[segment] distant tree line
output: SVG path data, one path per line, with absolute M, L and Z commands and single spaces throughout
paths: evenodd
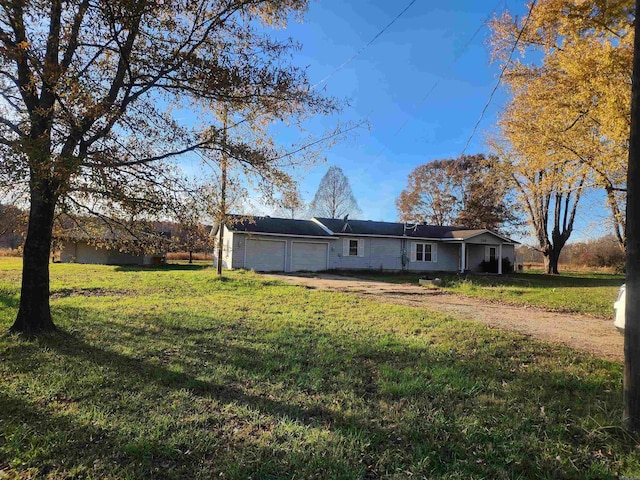
M 607 268 L 611 269 L 617 273 L 623 273 L 625 262 L 625 252 L 620 246 L 617 238 L 613 235 L 607 235 L 594 239 L 589 239 L 584 241 L 568 243 L 563 249 L 559 259 L 559 265 L 566 267 L 579 269 L 586 268 L 590 269 Z M 523 259 L 524 263 L 544 263 L 544 257 L 542 253 L 538 250 L 529 246 L 522 245 L 516 248 L 516 254 Z

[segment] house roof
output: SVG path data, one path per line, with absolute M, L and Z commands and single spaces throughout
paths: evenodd
M 329 237 L 332 235 L 316 223 L 310 220 L 299 220 L 262 216 L 244 217 L 232 215 L 231 220 L 227 226 L 230 230 L 235 232 L 262 233 L 303 236 L 324 237 Z
M 464 240 L 485 233 L 495 235 L 511 243 L 518 243 L 508 238 L 485 229 L 468 229 L 456 226 L 438 226 L 422 224 L 408 224 L 404 223 L 362 220 L 349 220 L 320 217 L 315 217 L 311 220 L 299 220 L 270 217 L 244 217 L 232 214 L 229 229 L 235 232 L 258 233 L 277 235 L 310 236 L 317 237 L 330 237 L 336 235 L 362 235 L 392 237 L 404 237 L 425 239 Z
M 369 235 L 382 236 L 405 236 L 413 238 L 458 239 L 465 239 L 483 233 L 487 232 L 487 230 L 467 229 L 463 227 L 453 226 L 438 226 L 422 224 L 415 224 L 392 222 L 353 220 L 336 219 L 316 217 L 316 220 L 324 225 L 332 231 L 337 234 Z

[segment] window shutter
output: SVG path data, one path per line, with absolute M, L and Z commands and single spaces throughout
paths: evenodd
M 343 256 L 349 256 L 349 239 L 347 238 L 343 238 Z
M 358 252 L 358 257 L 364 257 L 365 252 L 364 251 L 364 239 L 359 239 L 357 240 L 358 244 L 357 250 Z
M 437 263 L 438 244 L 434 244 L 436 243 L 432 244 L 431 245 L 431 260 L 433 263 Z
M 412 242 L 411 244 L 410 261 L 412 262 L 416 262 L 416 243 Z

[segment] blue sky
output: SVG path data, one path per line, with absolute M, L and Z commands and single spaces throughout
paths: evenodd
M 457 157 L 462 153 L 497 81 L 500 65 L 490 63 L 489 28 L 481 27 L 494 10 L 499 12 L 506 8 L 520 15 L 527 11 L 523 0 L 453 0 L 441 2 L 417 0 L 385 33 L 347 65 L 318 86 L 329 95 L 348 100 L 350 104 L 339 115 L 314 119 L 304 124 L 308 132 L 318 136 L 340 123 L 367 121 L 370 127 L 360 129 L 357 134 L 324 151 L 326 163 L 295 173 L 307 202 L 312 198 L 322 177 L 330 165 L 338 165 L 349 178 L 364 219 L 393 221 L 397 219 L 395 200 L 405 185 L 408 173 L 418 165 L 436 159 Z M 303 24 L 293 22 L 278 35 L 290 36 L 302 43 L 302 50 L 295 55 L 294 63 L 307 67 L 311 84 L 319 82 L 362 48 L 409 4 L 410 0 L 391 2 L 387 0 L 324 0 L 312 2 Z M 499 88 L 465 153 L 487 152 L 484 135 L 492 129 L 505 99 L 504 91 Z M 599 229 L 605 215 L 598 200 L 591 199 L 583 203 L 574 239 L 593 234 Z M 301 141 L 300 133 L 293 130 L 281 133 L 282 142 Z M 262 214 L 273 213 L 265 208 Z

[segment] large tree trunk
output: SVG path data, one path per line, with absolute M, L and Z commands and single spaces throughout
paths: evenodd
M 49 264 L 56 197 L 49 187 L 36 186 L 31 188 L 31 200 L 28 230 L 24 246 L 22 283 L 19 308 L 16 320 L 10 330 L 13 332 L 33 335 L 52 331 L 56 329 L 51 317 L 49 299 Z
M 558 265 L 559 256 L 559 252 L 555 249 L 551 249 L 548 253 L 545 254 L 544 258 L 545 270 L 547 274 L 559 274 Z
M 632 81 L 631 123 L 627 180 L 626 243 L 627 248 L 626 263 L 626 310 L 624 340 L 625 365 L 624 374 L 624 418 L 629 429 L 633 431 L 640 431 L 640 224 L 637 220 L 640 215 L 640 25 L 638 21 L 640 9 L 640 0 L 636 0 L 636 12 L 633 70 Z

